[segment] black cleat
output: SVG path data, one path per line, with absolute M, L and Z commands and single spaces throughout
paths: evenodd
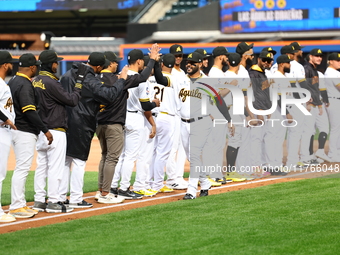
M 187 200 L 194 199 L 196 198 L 192 195 L 188 193 L 183 197 L 183 200 Z
M 138 194 L 129 190 L 130 189 L 125 190 L 125 191 L 121 189 L 118 190 L 118 195 L 128 200 L 142 199 L 143 195 Z
M 208 196 L 208 190 L 201 190 L 200 193 L 200 197 Z

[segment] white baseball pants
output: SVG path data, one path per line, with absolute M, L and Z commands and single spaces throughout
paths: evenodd
M 151 184 L 151 188 L 155 190 L 161 189 L 165 185 L 163 184 L 164 178 L 164 169 L 168 160 L 170 153 L 172 149 L 173 138 L 174 136 L 175 116 L 171 116 L 167 114 L 160 113 L 157 117 L 156 122 L 157 129 L 153 157 L 153 162 L 150 168 L 150 178 L 154 177 L 153 178 L 153 182 Z M 167 179 L 167 183 L 171 182 Z
M 201 157 L 202 155 L 203 149 L 206 144 L 212 129 L 212 122 L 210 117 L 204 117 L 203 119 L 190 123 L 186 123 L 182 121 L 181 130 L 181 135 L 183 143 L 184 148 L 187 156 L 190 162 L 190 174 L 188 187 L 187 192 L 195 197 L 197 191 L 198 183 L 200 180 L 201 190 L 207 190 L 212 186 L 206 176 L 207 173 L 202 170 L 203 165 Z
M 179 180 L 183 180 L 184 170 L 185 163 L 187 158 L 184 150 L 183 143 L 181 139 L 181 122 L 182 122 L 180 117 L 176 115 L 174 118 L 175 118 L 173 141 L 172 147 L 170 153 L 166 166 L 167 182 L 172 183 L 176 182 Z
M 141 113 L 133 113 L 127 112 L 125 130 L 125 138 L 123 151 L 118 161 L 114 175 L 111 185 L 112 188 L 118 188 L 118 183 L 121 178 L 120 187 L 123 190 L 127 190 L 130 186 L 131 177 L 133 170 L 135 161 L 136 161 L 140 152 L 141 145 L 142 139 L 142 134 L 144 134 L 144 119 Z
M 40 132 L 37 142 L 36 147 L 38 153 L 37 158 L 37 167 L 35 172 L 34 183 L 34 191 L 35 189 L 34 201 L 45 203 L 46 193 L 45 187 L 46 185 L 46 178 L 48 178 L 48 200 L 53 203 L 57 203 L 60 199 L 59 187 L 63 179 L 63 174 L 65 165 L 66 149 L 66 133 L 61 131 L 49 130 L 53 136 L 53 143 L 49 145 L 44 133 Z
M 340 120 L 339 115 L 340 103 L 340 99 L 337 99 L 329 98 L 329 102 L 330 104 L 327 110 L 329 118 L 330 126 L 329 152 L 328 156 L 333 159 L 337 161 L 340 159 L 339 147 L 340 137 Z
M 25 186 L 27 177 L 31 167 L 35 149 L 37 139 L 37 135 L 32 133 L 16 130 L 12 130 L 13 145 L 16 159 L 16 166 L 12 177 L 11 190 L 11 204 L 8 210 L 13 210 L 21 208 L 26 206 L 25 193 Z
M 151 126 L 147 120 L 148 119 L 144 118 L 144 127 L 143 132 L 140 152 L 136 163 L 136 174 L 135 181 L 133 185 L 133 190 L 136 191 L 144 189 L 150 189 L 151 187 L 149 183 L 150 177 L 150 168 L 152 163 L 155 140 L 155 137 L 151 139 L 149 137 L 151 130 Z M 154 120 L 155 122 L 155 116 L 154 118 L 153 116 Z
M 2 126 L 0 126 L 0 138 L 1 136 L 0 143 L 0 153 L 1 157 L 0 168 L 0 198 L 1 198 L 2 190 L 2 184 L 6 176 L 7 170 L 8 156 L 9 158 L 11 144 L 12 140 L 12 134 L 10 129 Z M 0 200 L 0 218 L 4 213 L 4 212 L 1 205 L 1 199 Z

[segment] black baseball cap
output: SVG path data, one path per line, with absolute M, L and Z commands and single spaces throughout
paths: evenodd
M 299 51 L 300 50 L 306 46 L 302 46 L 297 42 L 292 42 L 290 45 L 294 47 L 294 49 Z
M 322 50 L 318 48 L 315 48 L 311 50 L 309 54 L 313 56 L 323 56 L 323 54 Z
M 203 58 L 203 59 L 208 57 L 211 55 L 208 55 L 207 51 L 204 49 L 196 49 L 195 52 L 197 52 L 201 54 Z
M 197 52 L 193 52 L 189 54 L 186 60 L 189 61 L 195 62 L 197 63 L 201 63 L 202 61 L 202 55 L 199 53 Z
M 241 59 L 241 58 L 240 54 L 236 53 L 229 53 L 228 57 L 228 61 L 230 65 L 231 66 L 235 67 L 236 66 L 240 63 Z
M 26 53 L 22 55 L 21 55 L 19 59 L 19 67 L 24 67 L 37 66 L 42 64 L 43 63 L 39 60 L 37 60 L 35 56 L 31 53 Z
M 141 59 L 143 60 L 144 59 L 144 55 L 142 51 L 139 49 L 135 49 L 131 50 L 128 54 L 128 59 L 131 63 L 131 61 L 133 62 L 138 60 Z
M 163 56 L 162 56 L 161 60 L 164 65 L 169 68 L 173 68 L 175 64 L 176 59 L 173 54 L 169 53 L 167 54 L 166 54 Z
M 340 61 L 340 53 L 339 53 L 334 52 L 330 54 L 328 58 L 328 60 L 335 60 Z
M 56 52 L 52 50 L 45 50 L 41 52 L 39 56 L 39 60 L 43 63 L 52 63 L 60 61 L 64 59 L 64 58 L 58 56 Z
M 88 62 L 89 64 L 93 66 L 97 66 L 110 65 L 110 63 L 106 58 L 104 54 L 105 53 L 97 52 L 93 52 L 89 55 Z
M 112 62 L 117 62 L 117 63 L 121 60 L 123 59 L 119 57 L 113 52 L 111 51 L 105 51 L 104 54 L 109 61 Z
M 175 55 L 178 54 L 183 54 L 183 48 L 182 46 L 178 44 L 175 44 L 171 46 L 170 49 L 170 53 Z
M 259 58 L 264 59 L 262 58 L 267 58 L 274 59 L 272 57 L 272 53 L 271 53 L 267 51 L 261 51 L 259 57 Z
M 7 51 L 0 51 L 0 65 L 7 63 L 13 63 L 18 62 L 18 59 L 13 58 L 11 54 L 12 53 L 10 53 Z
M 277 58 L 276 62 L 277 60 L 277 64 L 286 63 L 290 63 L 290 62 L 294 60 L 292 59 L 290 59 L 288 55 L 284 54 L 285 55 L 281 55 Z
M 273 55 L 276 55 L 277 51 L 274 50 L 270 47 L 266 47 L 264 48 L 260 51 L 265 51 L 273 53 Z
M 229 54 L 227 49 L 226 48 L 222 46 L 217 46 L 219 47 L 214 48 L 212 53 L 213 57 L 218 57 L 216 56 L 224 55 L 228 56 L 228 54 Z
M 296 50 L 294 46 L 290 45 L 286 45 L 282 47 L 280 51 L 282 55 L 283 54 L 287 54 L 287 53 L 289 54 L 293 54 L 298 52 L 298 50 Z
M 254 43 L 249 44 L 246 42 L 241 42 L 237 45 L 236 50 L 236 52 L 241 55 L 242 55 L 247 51 L 253 48 Z

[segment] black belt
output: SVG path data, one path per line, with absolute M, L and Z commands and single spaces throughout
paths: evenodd
M 128 112 L 133 113 L 138 113 L 138 111 L 131 111 L 127 110 Z
M 183 122 L 190 123 L 195 122 L 195 121 L 203 119 L 203 117 L 199 117 L 195 118 L 185 119 L 181 118 L 181 119 Z
M 329 97 L 327 98 L 336 99 L 340 99 L 340 97 Z

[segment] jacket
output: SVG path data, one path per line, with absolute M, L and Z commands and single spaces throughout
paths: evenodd
M 67 114 L 65 106 L 69 106 L 73 107 L 77 104 L 81 96 L 80 94 L 81 90 L 75 87 L 73 93 L 67 93 L 63 88 L 60 83 L 58 78 L 53 74 L 49 72 L 45 71 L 40 71 L 38 76 L 34 78 L 32 83 L 36 91 L 39 96 L 40 102 L 40 108 L 39 115 L 46 126 L 50 129 L 67 129 Z
M 96 117 L 102 104 L 106 105 L 116 101 L 117 96 L 121 95 L 125 82 L 124 78 L 117 80 L 116 86 L 108 87 L 104 86 L 96 76 L 92 67 L 86 65 L 88 69 L 88 71 L 82 84 L 83 84 L 80 102 L 74 107 L 66 107 L 68 116 L 67 145 L 67 151 L 66 155 L 71 157 L 80 159 L 86 161 L 88 158 L 92 139 L 96 129 Z M 76 62 L 72 64 L 72 68 L 63 75 L 61 79 L 61 83 L 65 90 L 69 92 L 73 91 L 76 81 L 76 74 L 79 65 L 85 65 L 82 63 Z

